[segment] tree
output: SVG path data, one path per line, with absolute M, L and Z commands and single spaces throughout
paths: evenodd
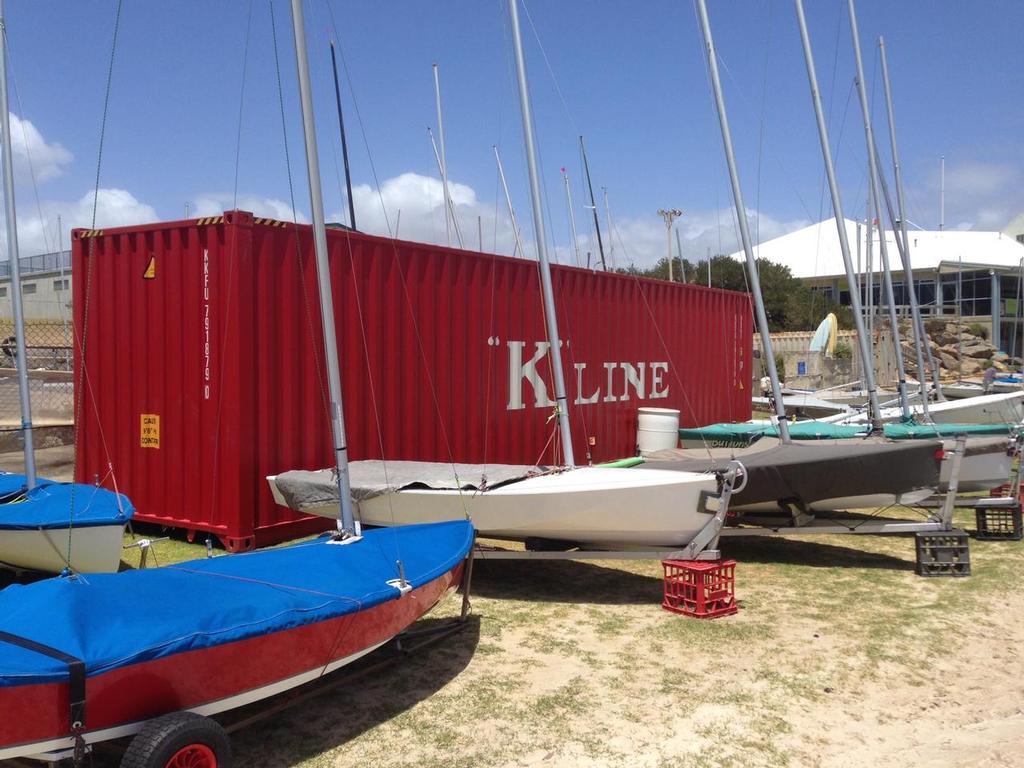
M 813 330 L 829 312 L 834 312 L 842 325 L 848 327 L 853 324 L 850 310 L 811 290 L 792 274 L 788 267 L 763 259 L 758 259 L 759 278 L 770 331 Z M 711 278 L 711 287 L 749 293 L 745 264 L 727 255 L 717 255 L 710 258 Z M 673 268 L 677 281 L 682 281 L 684 274 L 686 283 L 708 286 L 708 259 L 693 263 L 675 258 Z M 651 268 L 641 269 L 633 265 L 617 272 L 659 279 L 668 279 L 668 259 L 663 258 Z

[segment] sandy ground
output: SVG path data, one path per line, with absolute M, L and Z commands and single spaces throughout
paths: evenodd
M 708 622 L 680 617 L 660 609 L 659 564 L 478 563 L 474 602 L 475 619 L 463 635 L 329 697 L 305 705 L 267 726 L 238 733 L 234 740 L 241 763 L 274 766 L 830 766 L 1024 766 L 1024 686 L 1020 650 L 1024 645 L 1022 576 L 1024 545 L 973 541 L 974 576 L 966 579 L 924 579 L 913 574 L 913 541 L 905 538 L 822 537 L 805 541 L 730 541 L 730 554 L 738 559 L 741 613 Z
M 973 575 L 964 579 L 916 577 L 912 537 L 821 536 L 792 540 L 726 540 L 724 554 L 737 560 L 738 615 L 707 621 L 681 617 L 661 609 L 661 565 L 656 562 L 476 562 L 471 619 L 460 634 L 233 735 L 237 766 L 374 768 L 543 767 L 861 766 L 1024 766 L 1024 542 L 971 542 Z M 40 473 L 58 477 L 67 472 L 70 448 L 40 450 Z M 202 548 L 175 541 L 159 544 L 160 562 L 202 555 Z M 439 606 L 428 622 L 457 614 L 458 598 Z M 17 470 L 18 454 L 3 454 L 0 468 Z M 958 524 L 973 529 L 973 516 L 958 511 Z M 113 768 L 118 760 L 99 757 L 95 766 Z
M 40 448 L 35 452 L 37 474 L 50 479 L 63 482 L 73 481 L 73 460 L 74 450 L 72 445 L 62 445 L 55 447 Z M 8 472 L 24 473 L 24 456 L 21 450 L 0 453 L 0 470 Z M 42 438 L 45 441 L 45 432 Z

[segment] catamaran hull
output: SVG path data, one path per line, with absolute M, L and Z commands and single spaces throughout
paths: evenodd
M 432 608 L 449 591 L 458 586 L 464 566 L 464 560 L 450 571 L 398 598 L 355 613 L 266 635 L 173 655 L 120 668 L 87 678 L 88 730 L 82 734 L 87 744 L 128 736 L 141 730 L 146 720 L 169 712 L 186 710 L 207 716 L 234 709 L 284 692 L 347 665 L 383 645 Z M 35 756 L 75 746 L 68 724 L 68 686 L 64 682 L 0 687 L 0 760 Z
M 896 505 L 909 506 L 917 505 L 933 494 L 933 489 L 925 488 L 898 494 L 872 494 L 824 499 L 812 502 L 808 506 L 810 512 L 832 512 L 862 509 L 880 509 Z M 732 505 L 732 509 L 738 513 L 770 513 L 779 511 L 779 503 L 765 502 L 748 505 Z
M 118 572 L 121 557 L 125 524 L 121 522 L 115 525 L 84 526 L 68 528 L 28 529 L 0 529 L 0 563 L 12 568 L 55 573 L 60 573 L 68 564 L 69 553 L 72 569 L 80 573 Z
M 958 492 L 988 491 L 1006 482 L 1010 475 L 1012 467 L 1012 457 L 1004 450 L 973 454 L 969 453 L 962 458 L 958 483 Z M 943 461 L 940 473 L 940 492 L 944 492 L 948 489 L 952 470 L 952 461 Z M 951 448 L 954 441 L 946 441 L 947 450 Z
M 710 474 L 680 473 L 596 467 L 582 467 L 562 472 L 532 477 L 482 492 L 407 488 L 358 502 L 358 512 L 363 525 L 388 526 L 470 519 L 480 536 L 521 541 L 534 538 L 574 542 L 600 547 L 685 547 L 712 517 L 701 510 L 701 494 L 717 492 L 717 478 Z M 302 510 L 308 513 L 336 519 L 338 512 L 336 503 Z M 272 477 L 268 479 L 279 503 L 284 503 Z
M 929 411 L 932 420 L 939 424 L 1019 424 L 1024 416 L 1024 392 L 1018 391 L 1010 393 L 1005 393 L 979 396 L 930 404 Z M 854 424 L 867 422 L 867 417 L 863 412 L 853 417 L 826 417 L 820 421 L 837 424 Z M 904 416 L 899 408 L 883 408 L 881 415 L 883 422 L 897 422 Z M 913 414 L 919 416 L 924 415 L 920 404 L 910 406 Z

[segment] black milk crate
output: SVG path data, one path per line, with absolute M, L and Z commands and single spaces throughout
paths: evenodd
M 1015 500 L 1012 504 L 992 503 L 987 502 L 1006 502 L 1003 497 L 993 499 L 981 499 L 975 507 L 976 519 L 976 539 L 981 540 L 1022 540 L 1024 536 L 1024 526 L 1022 526 L 1022 512 L 1020 503 Z
M 968 534 L 960 529 L 946 532 L 920 532 L 915 534 L 917 565 L 917 574 L 921 576 L 952 576 L 959 577 L 971 575 Z

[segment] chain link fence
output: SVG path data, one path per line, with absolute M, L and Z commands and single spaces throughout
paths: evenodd
M 18 360 L 13 315 L 9 261 L 0 262 L 0 434 L 9 437 L 19 433 L 21 425 L 21 409 L 17 376 L 17 370 L 24 365 L 28 372 L 30 398 L 33 422 L 36 427 L 71 427 L 74 415 L 70 251 L 59 251 L 20 258 L 22 304 L 25 318 L 26 360 Z
M 33 423 L 37 427 L 68 427 L 73 424 L 74 408 L 72 361 L 72 334 L 70 322 L 42 320 L 28 320 L 26 324 L 26 366 L 28 371 L 29 391 Z M 0 317 L 0 431 L 18 430 L 21 425 L 21 410 L 17 374 L 19 366 L 13 323 L 9 318 Z

